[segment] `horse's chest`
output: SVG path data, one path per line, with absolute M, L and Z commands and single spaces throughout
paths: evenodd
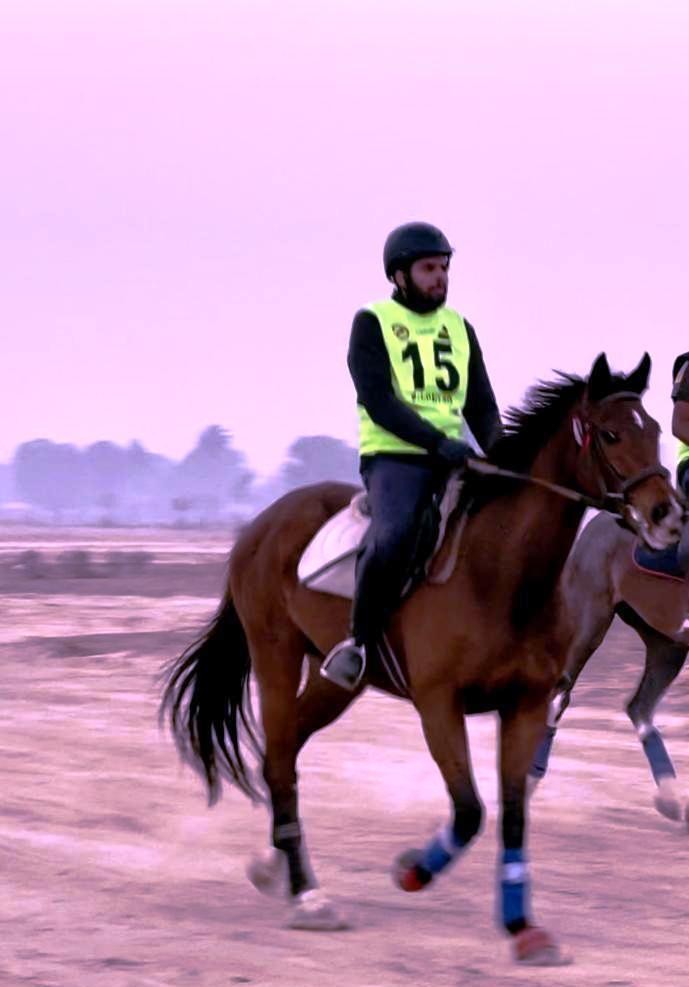
M 491 694 L 501 693 L 506 689 L 520 688 L 532 692 L 549 692 L 554 686 L 561 674 L 564 667 L 566 650 L 562 647 L 555 646 L 553 641 L 547 642 L 541 639 L 536 639 L 531 642 L 522 642 L 485 661 L 482 671 L 482 689 Z

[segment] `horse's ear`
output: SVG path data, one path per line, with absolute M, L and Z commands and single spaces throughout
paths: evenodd
M 626 378 L 625 386 L 632 392 L 640 395 L 647 389 L 649 376 L 651 367 L 651 359 L 649 353 L 645 352 L 638 366 Z
M 606 396 L 610 393 L 611 383 L 611 374 L 608 362 L 605 353 L 601 353 L 594 362 L 588 380 L 587 393 L 590 400 L 595 401 L 599 400 Z

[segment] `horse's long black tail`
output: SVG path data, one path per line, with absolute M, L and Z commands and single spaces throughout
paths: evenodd
M 252 710 L 249 692 L 251 665 L 247 638 L 229 591 L 206 632 L 164 671 L 164 688 L 160 708 L 160 721 L 168 720 L 180 756 L 202 774 L 208 786 L 209 804 L 214 804 L 220 796 L 222 777 L 235 784 L 253 801 L 261 800 L 262 796 L 253 782 L 242 752 L 242 746 L 247 742 L 260 759 L 262 754 Z

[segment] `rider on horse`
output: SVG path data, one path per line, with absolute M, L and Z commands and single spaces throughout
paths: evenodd
M 421 520 L 432 499 L 443 488 L 450 470 L 463 468 L 473 449 L 463 438 L 465 420 L 483 451 L 488 449 L 501 430 L 499 411 L 474 328 L 456 311 L 446 306 L 449 265 L 453 250 L 444 234 L 431 224 L 416 222 L 397 227 L 387 238 L 383 255 L 385 274 L 395 287 L 392 298 L 370 304 L 354 315 L 347 361 L 356 389 L 360 428 L 360 467 L 369 502 L 371 521 L 357 560 L 355 592 L 351 617 L 351 636 L 334 647 L 324 661 L 320 674 L 346 689 L 354 690 L 362 679 L 366 661 L 366 646 L 373 646 L 398 602 L 414 560 Z
M 679 452 L 677 472 L 677 484 L 689 498 L 689 352 L 677 356 L 673 368 L 673 384 L 672 397 L 674 404 L 672 423 L 672 434 L 679 439 Z

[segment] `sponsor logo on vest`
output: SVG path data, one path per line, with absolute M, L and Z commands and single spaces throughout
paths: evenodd
M 408 328 L 403 325 L 398 323 L 394 323 L 391 327 L 394 334 L 397 338 L 403 341 L 408 339 L 410 334 Z

